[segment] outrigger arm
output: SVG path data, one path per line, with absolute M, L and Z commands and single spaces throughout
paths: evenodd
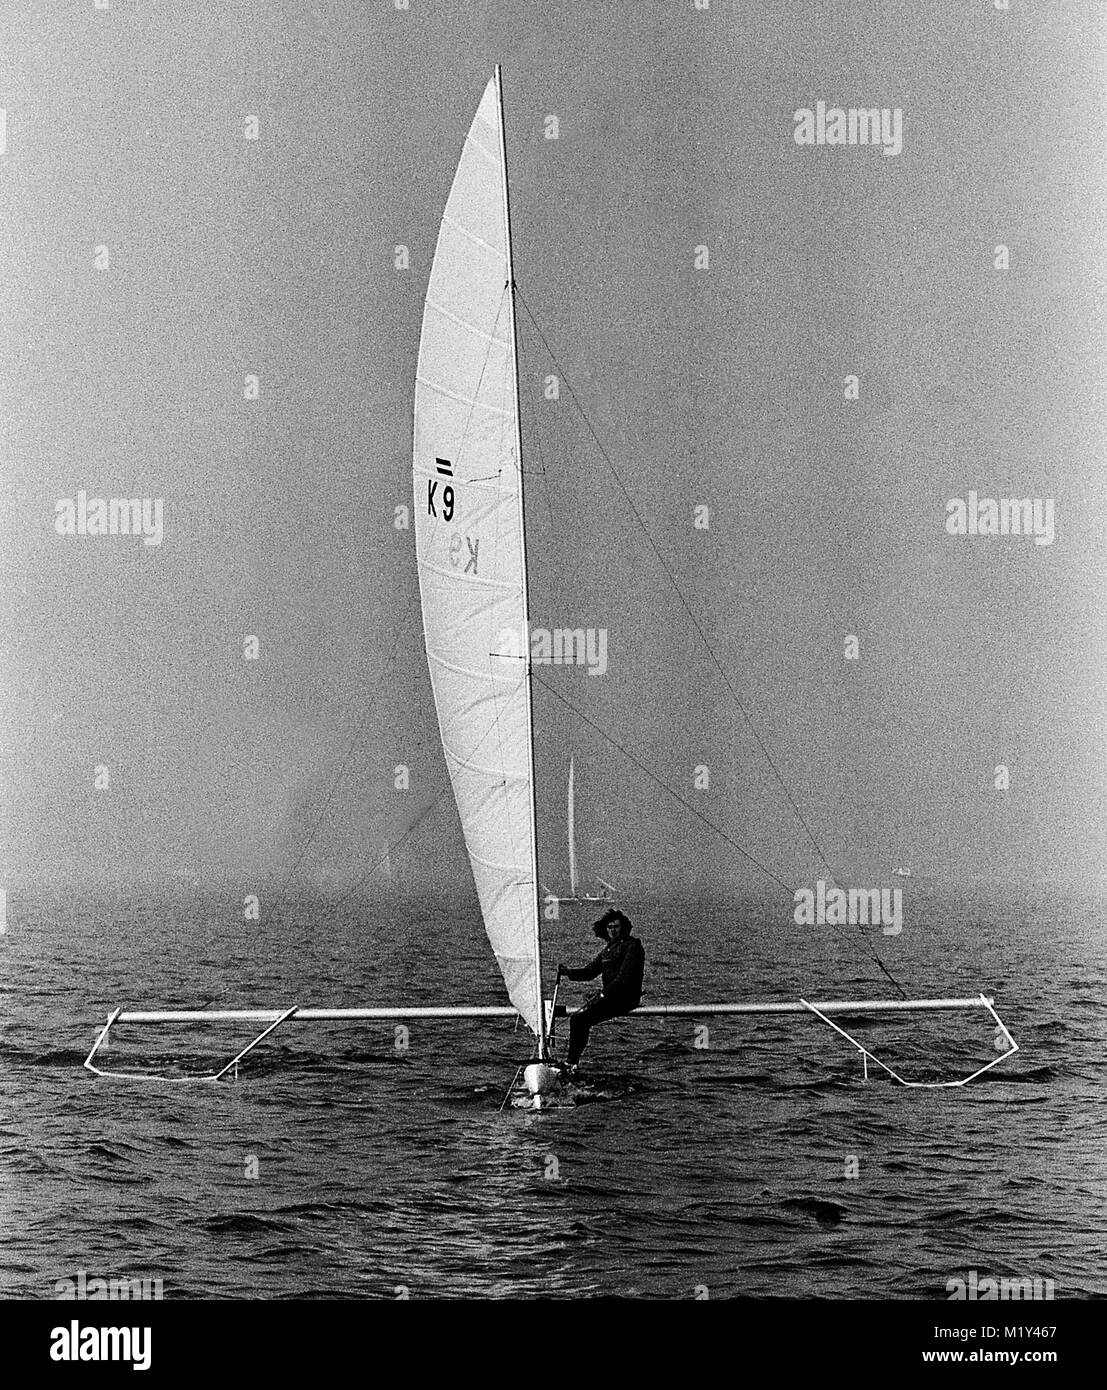
M 654 1017 L 678 1016 L 697 1017 L 740 1015 L 813 1015 L 838 1033 L 861 1053 L 866 1081 L 870 1060 L 900 1084 L 912 1088 L 962 1087 L 1013 1055 L 1019 1048 L 994 1008 L 994 999 L 981 994 L 973 997 L 911 1000 L 799 1001 L 646 1005 L 633 1010 L 631 1016 Z M 92 1073 L 106 1079 L 199 1082 L 218 1082 L 231 1073 L 237 1079 L 239 1063 L 277 1028 L 289 1022 L 327 1022 L 452 1019 L 519 1019 L 518 1011 L 510 1006 L 429 1006 L 337 1008 L 304 1008 L 293 1006 L 283 1010 L 115 1010 L 106 1021 L 83 1064 Z M 998 1040 L 1010 1045 L 1001 1055 L 964 1077 L 947 1081 L 914 1081 L 905 1079 L 834 1021 L 832 1016 L 963 1010 L 984 1008 L 996 1022 Z M 166 1077 L 161 1074 L 106 1071 L 93 1063 L 116 1023 L 146 1025 L 211 1023 L 249 1022 L 266 1026 L 218 1071 L 197 1076 Z M 556 993 L 548 1005 L 550 1022 L 571 1012 L 556 1004 Z

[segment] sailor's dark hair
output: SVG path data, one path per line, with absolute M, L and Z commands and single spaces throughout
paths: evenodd
M 605 929 L 612 926 L 620 926 L 629 932 L 631 928 L 631 922 L 619 909 L 612 908 L 607 910 L 597 922 L 595 927 Z

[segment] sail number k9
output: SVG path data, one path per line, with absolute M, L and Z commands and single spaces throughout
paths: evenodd
M 453 485 L 444 483 L 439 503 L 442 509 L 442 518 L 448 522 L 453 519 L 455 499 Z M 438 480 L 430 479 L 428 483 L 428 515 L 437 518 L 439 514 L 436 509 L 436 491 L 439 485 Z M 452 464 L 448 459 L 436 458 L 436 470 L 438 474 L 447 477 L 453 477 Z

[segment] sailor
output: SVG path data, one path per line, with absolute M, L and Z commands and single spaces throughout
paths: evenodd
M 602 977 L 602 990 L 589 998 L 581 1008 L 570 1015 L 570 1036 L 566 1063 L 571 1070 L 575 1067 L 587 1043 L 592 1025 L 628 1013 L 638 1006 L 641 995 L 645 955 L 641 941 L 633 936 L 630 920 L 618 909 L 609 909 L 593 926 L 593 933 L 608 943 L 588 966 L 573 969 L 559 964 L 556 976 L 581 981 Z

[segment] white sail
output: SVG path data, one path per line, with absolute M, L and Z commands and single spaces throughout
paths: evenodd
M 569 768 L 568 787 L 568 806 L 567 810 L 569 867 L 571 895 L 575 898 L 577 894 L 576 849 L 575 842 L 575 798 L 574 761 L 571 755 Z
M 444 212 L 425 303 L 415 389 L 414 436 L 415 536 L 426 649 L 442 741 L 486 928 L 512 1002 L 544 1045 L 538 924 L 525 544 L 517 407 L 517 371 L 506 173 L 499 84 L 489 82 L 467 137 Z

